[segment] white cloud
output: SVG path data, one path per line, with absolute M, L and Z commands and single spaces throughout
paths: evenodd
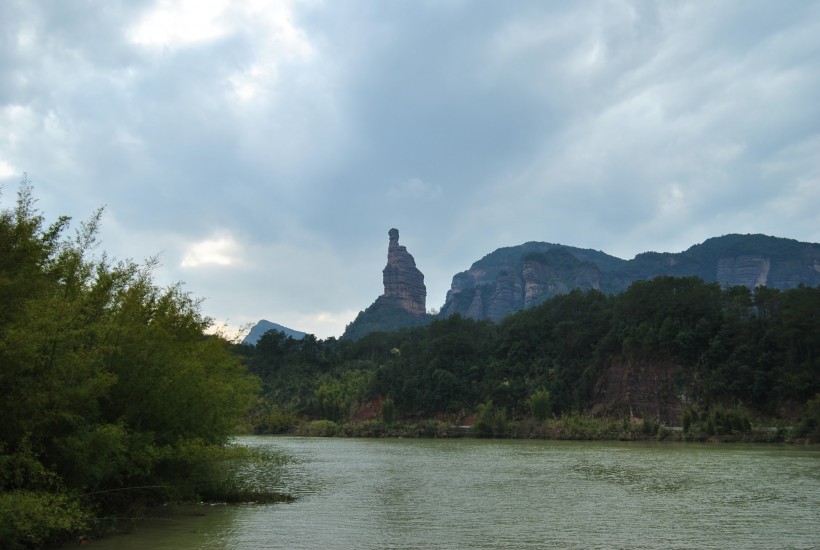
M 178 47 L 211 40 L 223 36 L 230 30 L 224 19 L 224 13 L 229 3 L 225 0 L 160 0 L 154 10 L 150 12 L 130 30 L 129 37 L 133 43 L 148 46 Z
M 194 243 L 188 246 L 180 265 L 184 268 L 194 268 L 207 265 L 226 266 L 234 265 L 241 263 L 239 246 L 232 236 L 224 235 Z
M 243 56 L 232 60 L 239 67 L 224 78 L 224 83 L 235 99 L 241 102 L 247 102 L 257 98 L 277 82 L 280 66 L 284 63 L 309 59 L 315 50 L 302 29 L 295 24 L 290 2 L 283 0 L 276 2 L 261 0 L 234 2 L 227 0 L 162 0 L 128 32 L 131 41 L 138 45 L 172 50 L 210 42 L 232 36 L 241 36 L 253 44 L 253 49 L 249 51 L 250 57 Z
M 7 162 L 0 159 L 0 179 L 3 179 L 11 177 L 15 175 L 19 175 L 17 169 Z
M 232 91 L 236 99 L 247 102 L 262 96 L 266 90 L 278 82 L 281 65 L 285 63 L 308 61 L 314 54 L 314 48 L 303 30 L 296 25 L 289 3 L 285 2 L 272 3 L 264 1 L 236 3 L 233 7 L 232 19 L 237 26 L 252 36 L 257 46 L 253 51 L 254 57 L 252 61 L 230 75 L 227 79 L 228 86 Z

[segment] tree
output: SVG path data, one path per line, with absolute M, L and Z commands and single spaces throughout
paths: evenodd
M 94 256 L 101 210 L 80 226 L 73 238 L 64 236 L 70 220 L 63 216 L 48 228 L 35 208 L 31 186 L 25 180 L 19 190 L 16 208 L 0 212 L 0 388 L 0 524 L 13 527 L 0 533 L 0 547 L 41 543 L 24 537 L 35 524 L 52 539 L 77 527 L 78 510 L 90 515 L 94 506 L 104 506 L 109 512 L 138 497 L 146 499 L 192 498 L 209 490 L 222 473 L 214 459 L 233 431 L 239 417 L 253 401 L 259 387 L 222 338 L 205 334 L 212 321 L 200 313 L 200 303 L 178 285 L 162 289 L 152 282 L 153 260 L 142 266 L 130 261 L 111 263 L 105 254 Z M 14 503 L 24 503 L 29 516 L 16 515 Z M 151 486 L 150 494 L 132 488 Z
M 534 418 L 540 421 L 546 420 L 551 412 L 552 406 L 550 399 L 550 393 L 546 390 L 541 390 L 532 394 L 529 399 L 528 402 L 531 412 Z

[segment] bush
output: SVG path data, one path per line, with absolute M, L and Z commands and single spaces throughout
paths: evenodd
M 259 411 L 252 415 L 251 420 L 254 433 L 259 434 L 282 434 L 291 432 L 300 423 L 299 419 L 295 414 L 283 410 L 275 404 L 269 407 L 267 411 Z
M 542 390 L 532 394 L 527 401 L 532 414 L 535 419 L 542 421 L 548 418 L 552 411 L 552 407 L 549 390 Z
M 738 406 L 730 408 L 717 406 L 710 409 L 705 421 L 704 429 L 708 435 L 731 435 L 735 433 L 749 433 L 751 430 L 751 423 L 748 413 L 742 408 Z
M 389 425 L 394 423 L 396 419 L 396 414 L 397 412 L 395 403 L 392 399 L 388 398 L 381 404 L 381 413 L 384 423 Z
M 646 435 L 654 435 L 658 433 L 660 426 L 658 422 L 653 419 L 649 418 L 643 418 L 640 425 L 641 427 L 641 432 Z
M 806 414 L 796 428 L 796 435 L 806 438 L 810 443 L 820 443 L 820 392 L 813 399 L 808 401 L 806 405 Z
M 491 401 L 487 401 L 486 403 L 479 405 L 477 416 L 473 429 L 474 432 L 481 437 L 499 437 L 507 435 L 509 429 L 506 412 L 502 409 L 495 407 Z
M 63 541 L 80 537 L 87 525 L 88 519 L 87 515 L 82 509 L 78 501 L 60 493 L 28 491 L 13 491 L 0 494 L 0 547 L 9 550 L 41 547 L 46 543 Z
M 693 410 L 688 406 L 681 414 L 681 418 L 682 430 L 684 434 L 688 433 L 690 429 L 692 423 L 695 418 L 695 414 Z
M 302 425 L 300 432 L 301 435 L 325 437 L 332 437 L 340 434 L 340 427 L 336 422 L 329 420 L 316 420 Z

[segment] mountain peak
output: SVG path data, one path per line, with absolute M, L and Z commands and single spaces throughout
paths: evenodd
M 423 274 L 416 266 L 413 256 L 407 251 L 406 247 L 399 244 L 399 229 L 391 228 L 388 232 L 389 239 L 387 264 L 383 270 L 384 293 L 369 307 L 358 315 L 355 320 L 346 327 L 343 339 L 357 339 L 371 332 L 392 330 L 423 324 L 429 321 L 426 311 L 426 288 Z
M 248 334 L 243 340 L 242 344 L 255 345 L 262 336 L 267 332 L 271 330 L 276 330 L 296 340 L 302 339 L 307 334 L 263 319 L 253 326 Z

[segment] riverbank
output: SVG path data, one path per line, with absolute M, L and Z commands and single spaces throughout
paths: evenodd
M 406 438 L 496 438 L 560 440 L 618 441 L 666 441 L 732 443 L 807 444 L 818 443 L 790 426 L 748 426 L 745 430 L 722 426 L 718 432 L 711 426 L 690 426 L 685 430 L 681 427 L 667 426 L 651 420 L 638 420 L 597 418 L 581 415 L 571 415 L 542 421 L 527 419 L 497 423 L 493 425 L 461 425 L 434 419 L 388 423 L 376 420 L 346 423 L 338 423 L 328 420 L 315 420 L 298 423 L 283 433 L 290 435 L 317 437 Z

